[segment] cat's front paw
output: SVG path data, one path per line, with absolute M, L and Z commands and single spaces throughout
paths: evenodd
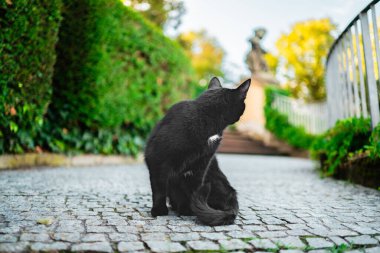
M 162 216 L 168 215 L 168 209 L 165 205 L 165 207 L 153 207 L 151 210 L 151 214 L 153 217 Z

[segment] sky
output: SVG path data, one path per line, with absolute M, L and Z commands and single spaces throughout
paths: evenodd
M 254 28 L 259 27 L 263 27 L 267 29 L 267 34 L 263 41 L 263 48 L 270 51 L 275 51 L 275 41 L 280 37 L 281 33 L 285 33 L 289 32 L 291 25 L 296 22 L 311 19 L 328 17 L 332 19 L 334 23 L 338 25 L 338 31 L 342 31 L 348 24 L 371 0 L 184 0 L 186 12 L 182 18 L 182 23 L 176 32 L 171 31 L 167 31 L 167 34 L 174 35 L 179 32 L 205 29 L 211 36 L 215 37 L 226 52 L 225 66 L 231 73 L 230 77 L 233 81 L 237 81 L 242 76 L 249 76 L 249 72 L 244 62 L 246 55 L 250 49 L 250 45 L 247 40 L 252 36 Z

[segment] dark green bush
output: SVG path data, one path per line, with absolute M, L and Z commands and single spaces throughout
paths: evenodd
M 280 113 L 275 109 L 273 109 L 272 105 L 274 98 L 274 94 L 289 95 L 288 91 L 280 89 L 276 87 L 269 86 L 265 88 L 265 94 L 266 100 L 264 108 L 264 112 L 266 120 L 266 124 L 265 127 L 270 131 L 278 138 L 288 143 L 295 148 L 308 149 L 316 137 L 313 135 L 307 133 L 304 128 L 295 126 L 289 123 L 288 117 Z
M 325 175 L 333 175 L 338 167 L 347 161 L 350 153 L 353 153 L 363 149 L 365 145 L 369 144 L 369 140 L 371 133 L 371 124 L 369 119 L 359 118 L 351 118 L 339 121 L 338 121 L 334 127 L 330 129 L 316 140 L 311 147 L 311 153 L 312 157 L 321 161 L 322 169 Z
M 43 123 L 43 116 L 46 110 L 51 94 L 51 82 L 54 62 L 56 57 L 54 48 L 57 41 L 57 34 L 61 18 L 60 14 L 61 0 L 18 0 L 16 1 L 0 1 L 0 117 L 0 153 L 18 153 L 33 149 L 36 135 Z
M 380 124 L 378 124 L 373 130 L 370 137 L 369 143 L 366 147 L 365 145 L 365 150 L 367 150 L 369 154 L 369 156 L 372 160 L 376 160 L 380 161 Z
M 142 140 L 171 104 L 183 98 L 191 96 L 195 85 L 192 81 L 193 71 L 188 60 L 180 47 L 162 34 L 160 30 L 117 0 L 65 0 L 62 15 L 63 19 L 59 33 L 59 42 L 57 46 L 57 60 L 53 82 L 53 98 L 49 108 L 48 119 L 41 136 L 43 146 L 58 152 L 81 151 L 99 153 L 136 153 L 142 144 Z

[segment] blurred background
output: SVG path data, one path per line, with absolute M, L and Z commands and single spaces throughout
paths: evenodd
M 218 75 L 225 87 L 232 88 L 247 78 L 252 78 L 252 84 L 246 101 L 247 109 L 239 122 L 228 129 L 220 151 L 251 154 L 309 156 L 321 160 L 323 169 L 331 174 L 336 168 L 350 157 L 369 157 L 374 161 L 379 162 L 378 92 L 379 78 L 378 64 L 379 48 L 377 21 L 378 1 L 362 0 L 275 1 L 243 0 L 234 1 L 222 0 L 85 0 L 81 1 L 63 0 L 5 0 L 0 3 L 0 111 L 0 154 L 45 153 L 83 154 L 119 154 L 135 156 L 143 150 L 145 140 L 153 127 L 171 105 L 181 100 L 194 98 L 205 90 L 211 77 Z M 348 144 L 340 136 L 350 135 Z M 330 155 L 329 150 L 341 150 Z

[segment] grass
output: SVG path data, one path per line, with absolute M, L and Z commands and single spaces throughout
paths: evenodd
M 353 248 L 349 245 L 344 244 L 340 244 L 342 245 L 331 247 L 333 248 L 329 248 L 330 252 L 333 253 L 341 253 L 351 249 Z
M 254 237 L 249 237 L 247 238 L 238 238 L 241 240 L 246 243 L 250 242 L 252 240 L 259 239 Z

